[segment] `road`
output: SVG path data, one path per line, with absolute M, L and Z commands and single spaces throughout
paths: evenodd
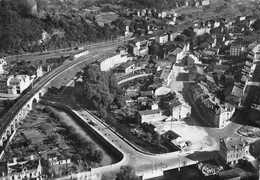
M 101 133 L 101 134 L 109 139 L 110 143 L 114 143 L 124 154 L 126 156 L 128 156 L 128 160 L 127 164 L 132 166 L 135 168 L 138 175 L 142 175 L 143 173 L 150 172 L 150 173 L 157 170 L 162 171 L 171 169 L 175 169 L 179 167 L 195 164 L 199 161 L 209 160 L 218 155 L 218 151 L 210 147 L 201 151 L 175 152 L 163 154 L 148 154 L 138 149 L 134 146 L 129 144 L 128 141 L 115 132 L 115 131 L 103 122 L 97 117 L 90 113 L 86 110 L 82 110 L 77 112 L 82 118 L 84 120 L 90 120 L 95 123 L 94 128 Z M 111 170 L 102 173 L 106 176 L 111 175 Z
M 166 170 L 175 169 L 181 167 L 195 164 L 199 161 L 209 160 L 218 155 L 218 151 L 214 151 L 211 147 L 202 151 L 176 152 L 169 153 L 163 154 L 153 154 L 144 152 L 133 145 L 123 137 L 116 132 L 110 127 L 100 119 L 87 110 L 86 109 L 76 110 L 74 108 L 73 112 L 78 115 L 81 119 L 87 123 L 98 133 L 107 141 L 117 149 L 124 155 L 124 160 L 118 163 L 111 165 L 106 166 L 99 168 L 92 168 L 92 175 L 103 175 L 103 179 L 114 179 L 117 173 L 122 165 L 129 165 L 134 167 L 138 176 L 150 174 L 148 175 L 158 172 L 164 173 L 162 172 Z M 77 174 L 71 174 L 72 178 L 77 177 Z M 54 101 L 48 101 L 52 103 L 57 103 Z M 66 177 L 61 178 L 66 180 Z
M 8 62 L 16 61 L 18 59 L 19 61 L 24 60 L 36 61 L 39 60 L 58 57 L 65 56 L 63 57 L 68 56 L 72 53 L 74 53 L 83 50 L 75 50 L 67 48 L 65 49 L 59 49 L 40 53 L 40 52 L 14 56 L 5 57 L 5 60 Z M 131 38 L 131 34 L 130 36 L 124 39 L 123 37 L 113 41 L 109 41 L 102 43 L 97 43 L 89 44 L 82 46 L 81 47 L 86 50 L 86 49 L 91 50 L 97 49 L 101 47 L 107 47 L 110 45 L 114 46 L 113 45 L 118 43 L 123 44 L 122 42 L 125 40 L 127 41 L 135 38 Z
M 94 128 L 108 141 L 120 150 L 124 154 L 126 163 L 123 163 L 134 166 L 136 170 L 138 175 L 148 172 L 152 173 L 157 170 L 161 171 L 176 168 L 180 166 L 184 166 L 197 163 L 199 161 L 211 158 L 217 154 L 216 149 L 210 147 L 201 151 L 180 152 L 176 152 L 164 154 L 159 154 L 153 155 L 145 153 L 133 146 L 126 140 L 115 132 L 112 128 L 109 127 L 96 117 L 92 115 L 86 110 L 81 111 L 77 112 L 84 120 L 92 120 L 95 124 Z M 86 56 L 70 62 L 59 67 L 42 78 L 39 82 L 35 83 L 33 89 L 21 98 L 8 112 L 0 121 L 0 132 L 4 132 L 6 127 L 7 127 L 12 119 L 19 111 L 26 102 L 38 91 L 47 84 L 53 79 L 59 75 L 67 69 L 76 65 L 84 61 L 88 61 L 90 62 L 99 55 L 107 51 L 110 51 L 116 47 L 115 45 L 111 44 L 105 44 L 98 47 L 89 48 L 90 54 Z M 121 165 L 120 164 L 117 166 L 115 165 L 108 168 L 103 168 L 98 172 L 103 174 L 107 179 L 111 178 L 112 180 L 115 176 L 116 171 L 117 172 Z
M 41 88 L 45 86 L 49 83 L 56 77 L 67 70 L 68 69 L 73 67 L 83 62 L 84 61 L 89 61 L 89 63 L 93 62 L 94 61 L 101 55 L 113 50 L 115 50 L 118 45 L 121 45 L 125 43 L 124 41 L 119 41 L 121 42 L 113 43 L 108 43 L 99 45 L 99 48 L 94 46 L 89 49 L 90 53 L 87 56 L 81 57 L 68 63 L 64 64 L 47 74 L 38 81 L 38 82 L 34 83 L 33 89 L 32 89 L 22 97 L 14 105 L 3 117 L 0 121 L 0 133 L 4 133 L 6 129 L 9 125 L 12 120 L 17 114 L 20 110 L 27 102 L 28 100 L 34 96 L 34 94 L 38 92 Z M 130 41 L 130 38 L 126 39 Z

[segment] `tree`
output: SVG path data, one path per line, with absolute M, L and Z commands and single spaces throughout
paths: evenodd
M 149 54 L 158 55 L 159 54 L 159 50 L 160 46 L 156 43 L 153 43 L 150 47 L 149 45 L 149 50 L 148 48 Z
M 155 135 L 154 133 L 153 139 L 154 143 L 159 146 L 161 145 L 161 135 L 157 133 Z
M 260 19 L 258 19 L 252 24 L 252 28 L 256 31 L 260 30 Z
M 139 180 L 139 177 L 135 175 L 135 172 L 133 167 L 129 166 L 121 166 L 120 171 L 117 173 L 116 180 Z
M 186 36 L 183 34 L 178 35 L 175 39 L 175 41 L 186 42 L 188 40 Z
M 257 141 L 256 141 L 250 144 L 249 151 L 252 156 L 257 157 L 259 158 L 260 154 L 260 140 L 259 140 Z
M 152 141 L 152 134 L 148 132 L 147 135 L 147 141 L 151 143 Z
M 113 103 L 114 102 L 123 105 L 122 101 L 124 93 L 120 87 L 118 85 L 115 77 L 113 73 L 109 72 L 102 72 L 98 66 L 92 65 L 87 65 L 83 70 L 83 97 L 78 98 L 83 100 L 81 101 L 88 107 L 92 109 L 98 110 L 98 112 L 99 116 L 104 118 L 107 117 L 107 112 L 109 105 Z
M 95 150 L 94 153 L 93 158 L 95 159 L 93 160 L 99 163 L 103 160 L 103 152 L 99 150 Z
M 184 29 L 183 32 L 184 35 L 188 37 L 194 36 L 194 35 L 195 31 L 194 33 L 192 29 Z
M 53 143 L 55 143 L 56 142 L 58 138 L 57 135 L 53 134 L 48 136 L 47 135 L 48 140 Z

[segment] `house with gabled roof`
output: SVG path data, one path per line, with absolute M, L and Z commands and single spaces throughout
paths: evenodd
M 33 65 L 30 65 L 28 68 L 30 72 L 31 77 L 33 75 L 34 75 L 38 78 L 43 76 L 43 71 L 42 66 L 38 65 L 40 66 Z
M 155 109 L 157 110 L 152 110 L 138 111 L 137 115 L 137 119 L 139 120 L 140 123 L 148 122 L 146 123 L 155 122 L 161 120 L 162 120 L 162 113 L 160 109 Z
M 180 120 L 185 118 L 190 117 L 191 113 L 191 105 L 190 107 L 187 103 L 177 100 L 174 101 L 169 104 L 169 108 L 170 107 L 172 113 L 172 117 L 175 119 Z
M 120 65 L 115 69 L 117 71 L 115 72 L 122 73 L 128 74 L 133 72 L 135 68 L 135 63 L 132 61 L 128 61 Z
M 14 76 L 9 76 L 8 82 L 9 81 L 8 87 L 11 87 L 8 89 L 12 89 L 15 88 L 17 92 L 15 93 L 20 94 L 23 92 L 23 91 L 29 87 L 32 81 L 28 75 L 18 75 Z

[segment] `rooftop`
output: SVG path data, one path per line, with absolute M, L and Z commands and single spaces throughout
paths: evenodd
M 181 51 L 182 53 L 182 49 L 178 47 L 173 51 L 172 55 L 173 54 L 176 55 L 180 53 Z
M 182 104 L 179 100 L 174 100 L 171 104 L 172 108 L 176 107 Z
M 232 90 L 231 94 L 237 97 L 241 98 L 243 94 L 243 88 L 239 87 L 235 85 L 234 86 Z
M 146 115 L 154 114 L 158 114 L 161 113 L 161 110 L 159 109 L 155 110 L 151 110 L 139 111 L 138 112 L 141 116 Z
M 221 69 L 225 70 L 229 68 L 229 66 L 227 65 L 214 65 L 214 69 Z
M 140 91 L 140 95 L 143 97 L 149 96 L 153 96 L 154 92 L 153 94 L 153 91 Z
M 179 138 L 177 137 L 182 137 L 180 135 L 170 130 L 168 131 L 163 135 L 166 137 L 172 140 L 175 139 Z
M 229 138 L 223 139 L 219 142 L 221 143 L 228 149 L 226 150 L 231 150 L 240 149 L 246 146 L 247 144 L 246 142 L 239 138 L 227 137 Z

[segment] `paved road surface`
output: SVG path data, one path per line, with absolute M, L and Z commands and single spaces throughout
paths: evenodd
M 141 175 L 146 172 L 152 172 L 157 170 L 161 171 L 176 168 L 197 163 L 197 161 L 210 159 L 218 154 L 214 150 L 216 149 L 209 148 L 203 151 L 178 152 L 169 153 L 165 154 L 151 154 L 140 151 L 134 147 L 129 144 L 124 138 L 117 134 L 114 130 L 104 123 L 98 118 L 91 114 L 86 110 L 72 110 L 76 113 L 86 122 L 90 122 L 90 121 L 94 122 L 93 128 L 109 141 L 117 147 L 126 156 L 128 160 L 126 164 L 135 167 L 137 174 Z M 113 178 L 118 171 L 121 165 L 108 169 L 104 169 L 98 172 L 103 174 L 107 179 Z
M 37 82 L 33 85 L 33 88 L 20 99 L 18 101 L 3 117 L 0 121 L 0 132 L 3 133 L 9 125 L 11 121 L 25 104 L 26 104 L 29 99 L 33 97 L 35 93 L 36 93 L 43 87 L 49 83 L 56 77 L 68 69 L 84 61 L 89 61 L 91 64 L 91 61 L 95 60 L 98 56 L 110 51 L 115 50 L 115 48 L 119 45 L 125 43 L 122 41 L 120 42 L 119 42 L 115 45 L 111 44 L 107 44 L 101 45 L 92 49 L 90 49 L 90 53 L 87 56 L 81 57 L 68 63 L 64 64 L 61 66 L 55 69 L 43 77 Z

